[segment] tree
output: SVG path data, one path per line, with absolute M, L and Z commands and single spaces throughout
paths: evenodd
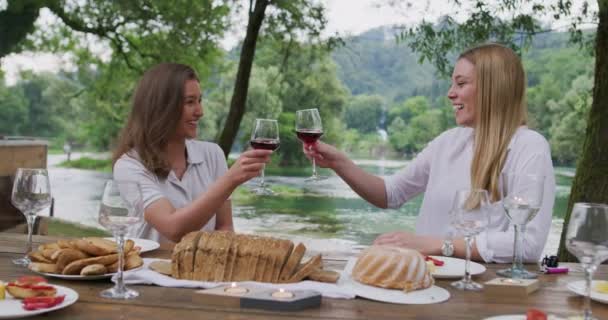
M 217 43 L 241 9 L 241 0 L 206 0 L 195 2 L 184 0 L 171 1 L 155 0 L 113 1 L 95 0 L 70 2 L 63 0 L 9 0 L 6 10 L 0 12 L 0 57 L 25 49 L 44 50 L 56 52 L 72 52 L 81 66 L 93 62 L 107 74 L 100 75 L 110 81 L 114 72 L 120 73 L 133 83 L 140 76 L 141 72 L 156 63 L 167 61 L 181 62 L 193 66 L 203 81 L 213 72 L 221 52 Z M 305 0 L 288 1 L 251 0 L 247 9 L 248 17 L 247 31 L 241 50 L 230 107 L 223 130 L 219 138 L 219 143 L 227 156 L 233 143 L 245 111 L 250 76 L 258 35 L 262 32 L 290 44 L 305 35 L 317 40 L 326 23 L 323 5 Z M 99 60 L 82 41 L 92 34 L 96 40 L 107 44 L 113 51 L 110 63 Z M 50 9 L 62 23 L 41 31 L 35 23 L 41 8 Z M 125 89 L 118 97 L 121 101 L 108 101 L 112 108 L 117 108 L 115 115 L 123 114 L 128 104 L 128 95 Z M 113 129 L 105 135 L 114 136 L 117 125 L 109 124 L 103 129 Z M 109 81 L 100 82 L 111 85 Z M 102 114 L 109 110 L 100 110 Z
M 345 109 L 344 116 L 344 120 L 348 129 L 356 129 L 360 132 L 365 134 L 375 132 L 381 125 L 381 120 L 385 103 L 384 99 L 380 96 L 376 95 L 358 95 L 351 98 Z
M 437 26 L 425 21 L 412 27 L 405 27 L 401 35 L 403 39 L 408 38 L 410 47 L 421 54 L 421 61 L 431 60 L 443 74 L 448 74 L 448 55 L 477 43 L 491 40 L 507 44 L 519 51 L 526 48 L 533 36 L 547 30 L 534 18 L 544 13 L 550 14 L 557 20 L 568 18 L 570 27 L 572 41 L 584 47 L 592 48 L 595 58 L 594 81 L 591 107 L 587 116 L 587 127 L 581 154 L 578 160 L 576 173 L 571 190 L 564 226 L 568 225 L 572 208 L 575 202 L 591 202 L 608 203 L 608 0 L 597 0 L 598 12 L 591 10 L 589 1 L 583 1 L 580 12 L 573 12 L 572 0 L 557 0 L 548 6 L 545 1 L 525 0 L 501 0 L 490 6 L 489 1 L 478 0 L 466 1 L 452 0 L 455 5 L 471 4 L 471 14 L 461 24 L 450 16 L 444 16 Z M 575 259 L 567 251 L 564 244 L 565 232 L 562 232 L 559 251 L 560 260 L 565 261 Z M 579 26 L 590 21 L 597 22 L 597 28 L 595 32 L 584 33 Z M 521 13 L 521 7 L 531 7 L 531 13 Z M 501 19 L 506 15 L 510 15 L 512 19 Z

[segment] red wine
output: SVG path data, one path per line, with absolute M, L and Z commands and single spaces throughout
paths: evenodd
M 323 135 L 323 131 L 319 130 L 308 130 L 302 129 L 304 130 L 296 130 L 296 132 L 298 139 L 299 139 L 306 144 L 313 144 Z
M 280 144 L 279 140 L 273 139 L 256 139 L 250 141 L 250 145 L 255 149 L 271 150 L 275 151 L 274 150 L 278 149 Z

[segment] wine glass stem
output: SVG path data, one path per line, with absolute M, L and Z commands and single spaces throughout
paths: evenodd
M 514 252 L 512 270 L 512 276 L 515 278 L 520 277 L 519 275 L 523 268 L 523 254 L 522 250 L 523 240 L 523 234 L 525 230 L 523 225 L 514 225 Z
M 27 225 L 28 229 L 28 235 L 26 251 L 25 255 L 27 256 L 32 250 L 32 238 L 34 226 L 37 216 L 34 214 L 26 214 Z
M 316 164 L 315 158 L 313 156 L 312 161 L 312 175 L 313 177 L 317 177 Z
M 593 267 L 588 266 L 584 266 L 585 276 L 585 287 L 584 310 L 584 319 L 587 320 L 593 320 L 591 306 L 590 304 L 591 286 L 592 288 Z
M 465 244 L 465 273 L 464 278 L 465 282 L 470 283 L 471 281 L 471 275 L 469 269 L 471 254 L 471 238 L 470 236 L 466 236 L 465 238 L 464 236 Z
M 260 188 L 264 188 L 265 186 L 265 164 L 263 164 L 263 169 L 262 167 L 261 175 Z
M 119 264 L 118 265 L 117 275 L 116 290 L 119 292 L 124 292 L 125 290 L 123 280 L 124 258 L 124 234 L 122 233 L 118 233 L 120 234 L 115 234 L 116 242 L 117 242 L 118 260 Z

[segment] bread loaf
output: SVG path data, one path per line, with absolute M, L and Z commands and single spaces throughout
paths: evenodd
M 173 249 L 171 267 L 171 274 L 174 278 L 205 281 L 253 281 L 278 282 L 280 273 L 294 246 L 292 241 L 251 235 L 237 234 L 225 231 L 204 232 L 200 231 L 187 234 Z
M 400 289 L 407 292 L 419 289 L 427 288 L 433 285 L 434 281 L 423 256 L 416 250 L 387 246 L 371 246 L 361 252 L 355 265 L 352 272 L 353 279 L 362 283 L 374 286 L 391 289 Z

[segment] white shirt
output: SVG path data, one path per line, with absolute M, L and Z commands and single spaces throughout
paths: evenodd
M 471 188 L 470 169 L 473 156 L 474 136 L 472 128 L 457 127 L 446 131 L 429 143 L 425 149 L 403 169 L 391 176 L 384 179 L 389 207 L 396 208 L 415 196 L 424 192 L 424 196 L 416 223 L 416 234 L 446 237 L 450 231 L 448 217 L 456 190 Z M 517 130 L 509 144 L 507 157 L 502 172 L 516 173 L 541 174 L 545 176 L 544 190 L 542 206 L 535 218 L 527 224 L 524 240 L 523 256 L 524 262 L 537 262 L 541 255 L 550 230 L 555 190 L 555 180 L 549 145 L 545 137 L 523 126 Z M 513 260 L 514 231 L 501 206 L 496 205 L 492 211 L 488 230 L 475 237 L 477 248 L 482 258 L 487 262 L 507 263 Z
M 134 149 L 119 158 L 113 167 L 113 175 L 115 180 L 127 180 L 139 182 L 141 186 L 144 205 L 144 209 L 157 200 L 163 198 L 168 199 L 174 208 L 180 208 L 189 204 L 207 190 L 211 184 L 223 175 L 227 170 L 227 165 L 222 151 L 217 144 L 202 141 L 186 140 L 187 157 L 187 169 L 180 181 L 172 170 L 166 179 L 161 179 L 144 167 Z M 170 241 L 145 221 L 140 225 L 131 229 L 128 236 L 154 240 L 160 242 Z M 211 231 L 215 229 L 215 213 L 202 230 Z

